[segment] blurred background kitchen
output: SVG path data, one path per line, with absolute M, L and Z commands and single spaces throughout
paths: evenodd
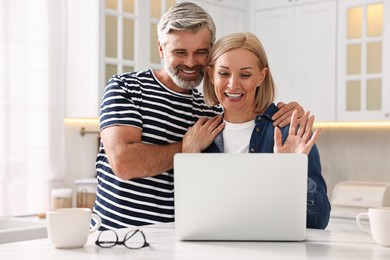
M 157 24 L 161 15 L 177 1 L 169 0 L 0 0 L 0 216 L 35 214 L 50 208 L 50 191 L 55 188 L 76 188 L 75 180 L 94 177 L 96 156 L 98 147 L 98 118 L 100 101 L 107 79 L 116 73 L 162 67 L 157 50 Z M 217 38 L 230 32 L 251 31 L 257 34 L 264 44 L 278 88 L 278 101 L 297 101 L 317 117 L 317 125 L 323 129 L 317 144 L 320 152 L 324 176 L 327 182 L 330 196 L 336 183 L 346 180 L 390 183 L 390 30 L 390 1 L 373 0 L 197 0 L 214 18 L 217 28 Z

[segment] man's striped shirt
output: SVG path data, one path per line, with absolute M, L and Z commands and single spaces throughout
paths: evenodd
M 209 107 L 205 104 L 203 96 L 197 89 L 193 90 L 191 94 L 182 94 L 171 91 L 157 80 L 152 71 L 147 71 L 126 73 L 113 76 L 107 84 L 101 106 L 100 119 L 100 130 L 115 125 L 124 125 L 142 128 L 142 142 L 149 144 L 168 144 L 181 141 L 188 128 L 194 124 L 199 117 L 212 117 L 222 112 L 221 107 Z M 120 179 L 113 173 L 104 150 L 104 145 L 102 142 L 96 161 L 98 184 L 97 197 L 93 211 L 102 218 L 102 225 L 101 229 L 120 228 L 136 225 L 137 226 L 163 222 L 174 222 L 174 209 L 173 170 L 152 177 L 127 180 Z

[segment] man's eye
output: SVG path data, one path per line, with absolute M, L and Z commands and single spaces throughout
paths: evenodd
M 208 55 L 208 52 L 206 51 L 200 51 L 196 53 L 198 54 L 197 55 L 201 56 Z
M 185 56 L 186 54 L 186 52 L 180 51 L 176 51 L 175 53 L 174 51 L 175 55 L 181 56 Z

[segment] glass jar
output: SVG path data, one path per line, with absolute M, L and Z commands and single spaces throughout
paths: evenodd
M 72 189 L 68 188 L 62 188 L 58 189 L 52 189 L 51 192 L 51 207 L 52 209 L 63 208 L 71 208 L 72 206 Z
M 96 198 L 97 183 L 97 179 L 95 178 L 87 178 L 85 179 L 79 179 L 75 181 L 76 187 L 77 187 L 76 200 L 76 206 L 80 208 L 93 208 Z

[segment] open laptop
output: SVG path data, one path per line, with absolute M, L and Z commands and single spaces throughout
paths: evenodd
M 259 241 L 301 241 L 305 239 L 306 233 L 306 213 L 308 158 L 305 154 L 266 154 L 262 153 L 254 154 L 201 153 L 197 154 L 187 153 L 175 154 L 174 161 L 175 215 L 175 236 L 177 240 Z

